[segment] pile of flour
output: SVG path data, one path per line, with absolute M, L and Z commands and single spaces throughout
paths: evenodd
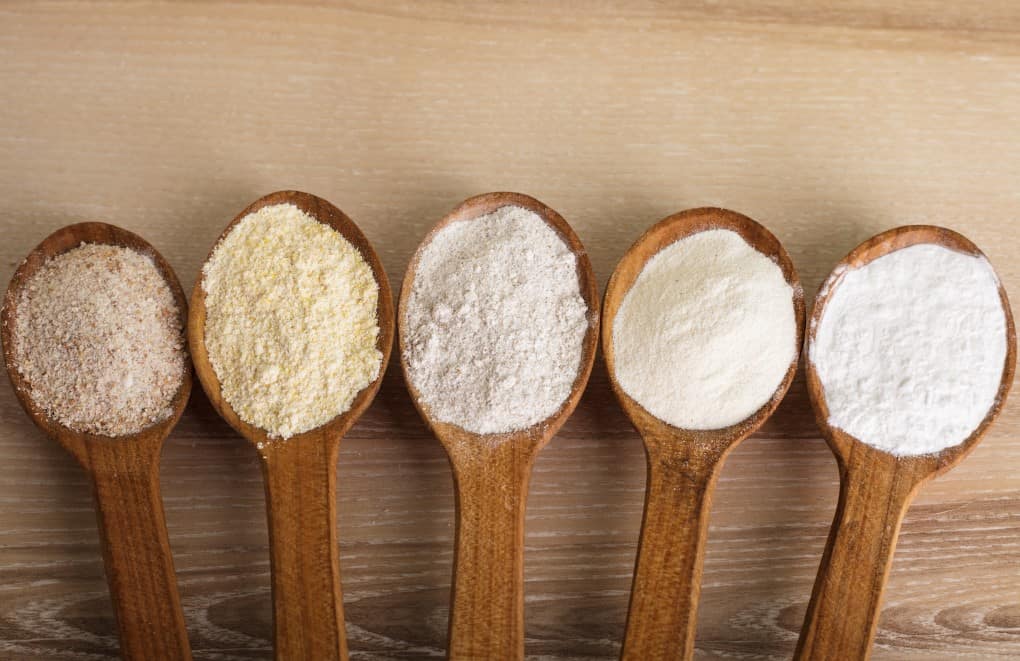
M 404 353 L 409 379 L 433 418 L 479 434 L 501 433 L 524 429 L 553 415 L 568 398 L 580 366 L 583 339 L 590 326 L 587 307 L 581 295 L 575 257 L 565 242 L 537 214 L 518 206 L 505 206 L 487 215 L 446 225 L 420 251 L 414 281 L 405 307 L 401 309 Z
M 890 253 L 858 269 L 846 271 L 833 288 L 815 332 L 809 356 L 824 389 L 830 424 L 870 445 L 898 456 L 932 453 L 961 443 L 975 430 L 995 402 L 1004 367 L 1006 352 L 1006 323 L 994 271 L 985 258 L 967 255 L 935 245 L 916 245 Z
M 730 230 L 710 230 L 694 234 L 665 247 L 648 261 L 621 303 L 613 325 L 613 344 L 616 380 L 625 392 L 654 416 L 678 428 L 703 430 L 723 428 L 743 421 L 771 399 L 798 353 L 794 299 L 795 293 L 778 265 Z
M 203 270 L 202 286 L 206 294 L 206 348 L 224 397 L 243 421 L 266 430 L 273 437 L 285 438 L 316 428 L 350 409 L 357 395 L 377 377 L 382 366 L 382 354 L 376 346 L 380 330 L 376 315 L 379 288 L 371 268 L 358 250 L 337 231 L 290 203 L 265 206 L 243 217 L 217 245 Z

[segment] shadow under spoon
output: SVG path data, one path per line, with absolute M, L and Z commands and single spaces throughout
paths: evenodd
M 388 361 L 394 333 L 393 307 L 389 284 L 377 254 L 355 223 L 329 202 L 312 195 L 295 191 L 280 191 L 259 199 L 239 214 L 224 231 L 220 238 L 226 237 L 243 218 L 265 206 L 290 203 L 338 232 L 357 249 L 372 271 L 378 285 L 377 320 L 380 331 L 376 346 L 382 356 L 378 376 L 358 393 L 349 409 L 321 426 L 283 440 L 271 438 L 265 430 L 243 421 L 222 395 L 220 382 L 211 364 L 206 345 L 206 306 L 201 274 L 194 288 L 187 332 L 197 375 L 214 408 L 236 431 L 253 444 L 259 454 L 265 485 L 271 561 L 275 659 L 347 659 L 347 650 L 339 564 L 336 507 L 336 473 L 340 440 L 374 399 Z
M 434 227 L 418 249 L 406 273 L 400 297 L 401 362 L 412 399 L 424 420 L 446 449 L 453 470 L 456 496 L 456 541 L 449 625 L 448 657 L 452 659 L 491 659 L 501 661 L 524 658 L 523 571 L 525 507 L 532 466 L 538 451 L 546 445 L 576 407 L 589 376 L 597 345 L 599 303 L 591 264 L 576 234 L 559 214 L 532 197 L 515 193 L 490 193 L 467 199 Z M 477 434 L 434 418 L 413 383 L 406 359 L 404 314 L 423 248 L 444 228 L 453 223 L 476 218 L 506 206 L 519 206 L 534 212 L 559 235 L 576 257 L 576 271 L 581 295 L 587 307 L 589 323 L 583 340 L 580 365 L 568 397 L 551 417 L 521 431 L 499 434 Z
M 829 424 L 829 412 L 823 387 L 813 362 L 806 360 L 807 385 L 817 421 L 837 461 L 840 475 L 840 493 L 834 520 L 820 566 L 797 648 L 796 659 L 866 659 L 870 654 L 884 589 L 903 516 L 919 486 L 952 468 L 974 448 L 1001 410 L 1012 382 L 1016 359 L 1015 330 L 1006 294 L 1000 283 L 998 292 L 1006 320 L 1006 359 L 996 400 L 976 429 L 959 444 L 933 454 L 900 457 L 873 447 Z M 811 315 L 805 353 L 808 357 L 828 301 L 848 271 L 860 268 L 885 255 L 913 245 L 933 244 L 969 255 L 983 255 L 973 243 L 953 231 L 931 226 L 908 226 L 887 231 L 861 244 L 837 265 L 821 288 Z
M 649 229 L 626 253 L 612 275 L 605 293 L 602 346 L 612 386 L 622 407 L 642 437 L 646 449 L 647 465 L 645 508 L 621 658 L 639 661 L 662 659 L 688 659 L 693 657 L 697 607 L 712 492 L 725 458 L 736 445 L 760 427 L 780 403 L 794 377 L 803 332 L 804 308 L 802 291 L 795 268 L 780 242 L 763 226 L 740 214 L 715 207 L 684 211 L 669 217 Z M 738 233 L 748 245 L 776 262 L 791 289 L 797 333 L 795 353 L 784 376 L 771 398 L 747 419 L 723 429 L 692 430 L 675 427 L 651 414 L 625 391 L 617 381 L 614 342 L 614 321 L 623 301 L 649 260 L 669 245 L 700 232 L 721 229 Z
M 114 437 L 77 432 L 50 418 L 30 397 L 30 387 L 17 368 L 12 337 L 21 289 L 45 262 L 84 243 L 122 246 L 151 258 L 173 295 L 183 328 L 187 319 L 187 302 L 179 282 L 166 260 L 141 237 L 112 225 L 91 222 L 67 226 L 53 233 L 31 252 L 15 273 L 6 294 L 0 323 L 7 371 L 20 403 L 38 427 L 64 447 L 88 473 L 92 481 L 105 568 L 119 632 L 122 658 L 188 660 L 191 656 L 170 549 L 159 485 L 159 463 L 163 443 L 183 412 L 191 390 L 191 371 L 188 367 L 172 400 L 170 417 L 135 433 Z

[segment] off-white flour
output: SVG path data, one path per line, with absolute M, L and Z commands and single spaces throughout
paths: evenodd
M 780 385 L 797 352 L 797 332 L 793 290 L 778 265 L 746 243 L 740 235 L 730 230 L 708 230 L 687 237 L 667 246 L 649 260 L 626 295 L 612 324 L 616 379 L 624 391 L 651 414 L 676 427 L 701 430 L 722 428 L 742 421 L 768 402 Z
M 348 410 L 357 394 L 377 377 L 383 356 L 376 346 L 379 330 L 377 318 L 378 285 L 371 269 L 357 249 L 334 229 L 318 221 L 292 204 L 268 205 L 242 218 L 217 246 L 203 270 L 202 283 L 207 311 L 205 343 L 224 398 L 244 421 L 267 431 L 272 436 L 286 438 L 319 426 Z
M 934 245 L 916 245 L 890 253 L 862 267 L 844 272 L 833 288 L 815 332 L 809 357 L 822 384 L 832 425 L 877 448 L 900 456 L 932 453 L 960 443 L 971 434 L 994 404 L 1004 367 L 1006 351 L 1005 318 L 999 297 L 997 277 L 987 260 Z
M 509 432 L 526 428 L 553 415 L 568 397 L 580 366 L 583 339 L 589 327 L 588 309 L 580 293 L 576 258 L 558 234 L 536 214 L 518 206 L 505 206 L 487 215 L 452 223 L 436 233 L 420 251 L 414 282 L 402 313 L 404 356 L 409 378 L 432 417 L 478 434 Z

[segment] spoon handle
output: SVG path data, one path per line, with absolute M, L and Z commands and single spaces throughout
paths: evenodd
M 463 446 L 450 452 L 454 472 L 457 508 L 457 521 L 453 584 L 449 625 L 448 657 L 452 660 L 461 659 L 504 661 L 524 658 L 523 583 L 523 550 L 526 500 L 533 453 L 521 450 L 512 442 L 489 447 L 479 447 L 478 440 L 470 439 Z
M 646 438 L 648 466 L 644 516 L 621 658 L 627 660 L 689 659 L 693 657 L 697 610 L 712 491 L 723 457 L 717 452 L 703 452 L 689 444 L 656 441 Z
M 841 488 L 834 520 L 821 562 L 795 655 L 797 660 L 828 660 L 865 659 L 869 657 L 880 610 L 882 594 L 893 556 L 902 518 L 917 488 L 923 480 L 907 465 L 903 465 L 891 455 L 857 444 L 847 464 L 841 468 Z
M 340 440 L 305 434 L 283 441 L 267 443 L 260 450 L 266 489 L 274 613 L 274 646 L 276 659 L 313 659 L 320 661 L 348 659 L 344 621 L 339 564 L 336 513 L 336 466 Z
M 88 463 L 93 481 L 99 531 L 108 582 L 119 631 L 122 658 L 130 660 L 158 659 L 173 660 L 188 660 L 192 658 L 176 580 L 159 486 L 160 444 L 138 439 L 129 444 L 118 440 L 93 439 L 86 442 Z

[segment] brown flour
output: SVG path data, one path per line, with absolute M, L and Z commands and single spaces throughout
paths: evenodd
M 13 345 L 16 368 L 29 385 L 29 398 L 55 420 L 76 431 L 114 436 L 135 433 L 170 416 L 172 399 L 184 379 L 186 364 L 185 342 L 175 297 L 151 258 L 127 248 L 97 244 L 84 244 L 47 261 L 25 282 L 18 298 L 13 331 Z

